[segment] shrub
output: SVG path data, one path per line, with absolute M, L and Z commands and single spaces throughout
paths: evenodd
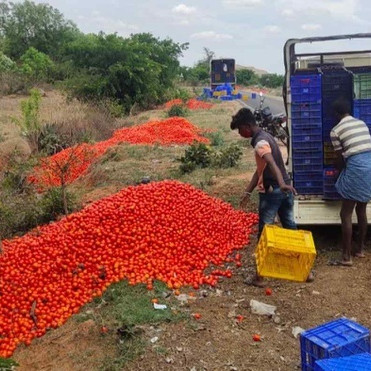
M 39 51 L 32 47 L 30 47 L 20 59 L 22 63 L 21 70 L 26 77 L 34 81 L 42 81 L 48 78 L 53 67 L 53 63 L 49 57 L 45 54 Z
M 64 208 L 63 195 L 62 189 L 59 187 L 55 187 L 48 190 L 43 196 L 39 203 L 39 223 L 46 223 L 52 220 L 55 220 L 59 215 L 63 215 L 65 212 Z M 77 208 L 77 200 L 76 196 L 72 193 L 66 189 L 66 194 L 68 214 Z
M 16 63 L 11 59 L 1 52 L 0 53 L 0 74 L 13 71 L 16 69 Z
M 21 102 L 22 119 L 20 120 L 13 118 L 13 120 L 20 128 L 23 134 L 28 140 L 30 145 L 33 152 L 38 152 L 39 150 L 38 143 L 42 128 L 39 116 L 41 97 L 40 91 L 36 89 L 32 89 L 30 98 L 26 100 Z
M 218 132 L 213 132 L 209 133 L 206 135 L 210 140 L 212 146 L 214 147 L 218 147 L 224 145 L 224 140 L 223 135 L 221 131 L 216 131 Z
M 184 155 L 180 159 L 181 164 L 180 167 L 180 171 L 183 173 L 187 173 L 191 172 L 197 168 L 205 168 L 210 166 L 211 162 L 211 151 L 209 147 L 203 143 L 197 143 L 193 144 L 187 148 Z
M 187 116 L 188 112 L 188 110 L 186 106 L 177 104 L 172 106 L 171 106 L 167 113 L 168 118 L 169 117 L 173 117 L 175 116 L 179 117 L 183 117 Z
M 214 153 L 213 155 L 212 162 L 212 166 L 215 167 L 220 168 L 224 168 L 235 167 L 241 158 L 243 153 L 241 149 L 238 145 L 234 144 L 231 145 L 226 147 L 221 149 L 221 150 Z
M 242 156 L 242 150 L 238 145 L 234 144 L 231 145 L 218 150 L 209 147 L 202 143 L 198 143 L 192 145 L 186 149 L 185 154 L 180 159 L 181 164 L 179 169 L 183 174 L 192 172 L 198 168 L 205 168 L 209 167 L 216 168 L 227 168 L 236 166 Z

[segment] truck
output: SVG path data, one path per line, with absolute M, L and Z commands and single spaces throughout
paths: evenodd
M 235 60 L 230 58 L 224 58 L 222 59 L 212 59 L 210 63 L 210 87 L 213 92 L 217 86 L 227 84 L 231 84 L 234 89 L 236 83 L 235 64 Z
M 296 156 L 293 155 L 295 144 L 298 148 L 298 143 L 293 142 L 293 122 L 304 112 L 295 112 L 300 106 L 297 99 L 297 86 L 293 88 L 292 83 L 298 81 L 297 77 L 293 79 L 293 77 L 303 75 L 302 81 L 308 81 L 313 80 L 313 76 L 326 76 L 327 71 L 345 71 L 351 76 L 353 89 L 351 93 L 354 102 L 359 98 L 371 98 L 371 73 L 371 50 L 366 50 L 324 52 L 296 53 L 296 44 L 311 44 L 328 42 L 340 40 L 366 40 L 371 38 L 371 33 L 293 39 L 289 39 L 284 46 L 284 55 L 285 77 L 283 89 L 283 95 L 287 118 L 287 125 L 290 134 L 288 160 L 288 169 L 295 183 L 295 179 L 300 179 L 301 173 L 297 173 L 293 160 Z M 341 223 L 340 216 L 341 200 L 327 200 L 314 187 L 312 192 L 298 192 L 294 205 L 295 222 L 299 225 L 335 225 Z M 316 107 L 316 104 L 321 104 L 322 119 L 325 111 L 330 104 L 329 99 L 325 102 L 320 89 L 313 85 L 312 93 L 318 95 L 309 97 L 315 104 L 308 103 L 308 107 Z M 371 119 L 371 99 L 363 99 L 362 103 L 368 118 Z M 304 163 L 310 163 L 311 154 L 307 153 L 307 161 L 304 157 L 298 159 Z M 371 204 L 368 204 L 367 213 L 369 224 L 371 220 Z M 359 109 L 354 108 L 354 115 L 365 121 L 363 117 L 359 116 Z M 365 76 L 363 88 L 360 84 L 359 76 Z M 309 182 L 306 184 L 315 185 L 317 182 Z M 353 214 L 353 222 L 356 222 L 356 216 Z M 323 121 L 318 125 L 326 125 Z M 312 114 L 309 110 L 307 116 Z

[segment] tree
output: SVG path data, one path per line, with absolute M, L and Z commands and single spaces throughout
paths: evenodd
M 273 74 L 265 74 L 260 77 L 260 83 L 264 86 L 271 88 L 283 87 L 282 86 L 284 81 L 284 77 L 283 75 Z
M 172 87 L 175 77 L 179 75 L 179 65 L 178 58 L 187 45 L 174 43 L 171 39 L 160 40 L 149 34 L 138 34 L 125 39 L 115 34 L 106 35 L 102 33 L 81 36 L 66 46 L 66 55 L 72 62 L 75 67 L 79 72 L 75 78 L 71 79 L 68 85 L 70 90 L 75 97 L 92 100 L 97 99 L 112 99 L 121 104 L 128 113 L 134 105 L 145 108 L 163 101 L 166 97 L 167 91 Z
M 45 54 L 36 50 L 35 48 L 31 47 L 26 51 L 24 55 L 22 55 L 20 59 L 22 63 L 21 71 L 25 75 L 32 80 L 36 81 L 40 81 L 45 80 L 48 76 L 50 72 L 53 67 L 53 63 L 49 57 Z
M 63 15 L 56 9 L 47 4 L 36 4 L 28 0 L 26 0 L 22 3 L 10 3 L 5 0 L 0 3 L 0 37 L 4 38 L 3 47 L 6 54 L 12 58 L 17 59 L 31 47 L 33 47 L 40 51 L 53 57 L 60 57 L 64 44 L 74 39 L 79 33 L 77 27 L 70 21 L 65 19 Z
M 237 83 L 243 85 L 250 85 L 255 84 L 257 83 L 259 78 L 257 74 L 252 70 L 244 68 L 245 69 L 236 70 L 236 75 Z

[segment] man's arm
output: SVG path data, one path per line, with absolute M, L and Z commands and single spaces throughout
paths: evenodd
M 335 153 L 336 157 L 335 158 L 335 166 L 339 172 L 345 167 L 345 164 L 344 159 L 342 154 L 342 150 L 336 150 Z
M 275 161 L 271 153 L 268 153 L 263 156 L 263 158 L 267 163 L 272 173 L 276 179 L 279 185 L 281 190 L 284 192 L 291 192 L 295 194 L 296 194 L 296 191 L 293 186 L 289 185 L 286 184 L 283 178 L 282 174 Z
M 240 207 L 243 209 L 245 209 L 250 198 L 251 193 L 256 187 L 258 183 L 258 174 L 257 169 L 250 181 L 249 185 L 248 185 L 246 190 L 240 202 Z

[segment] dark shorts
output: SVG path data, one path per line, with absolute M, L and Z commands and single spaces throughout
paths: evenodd
M 297 229 L 296 222 L 295 224 L 294 217 L 293 209 L 294 203 L 294 197 L 292 193 L 285 193 L 281 191 L 279 187 L 275 187 L 272 192 L 268 193 L 261 193 L 259 196 L 259 230 L 258 237 L 259 239 L 265 225 L 266 224 L 274 224 L 275 218 L 278 214 L 283 228 L 290 229 Z

